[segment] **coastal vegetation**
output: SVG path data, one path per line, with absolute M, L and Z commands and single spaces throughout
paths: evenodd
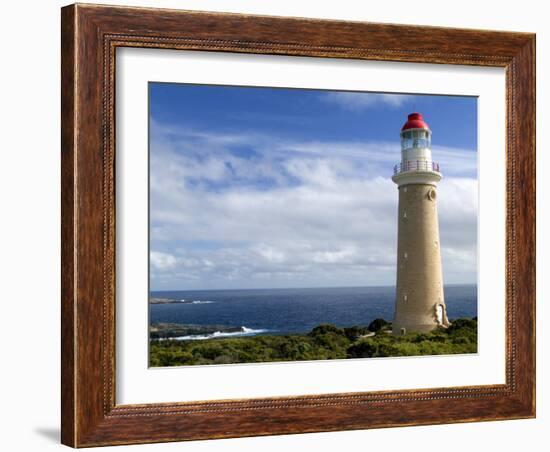
M 391 324 L 381 319 L 376 319 L 367 326 L 357 326 L 342 328 L 329 324 L 319 325 L 307 334 L 269 335 L 261 335 L 245 337 L 215 338 L 204 340 L 174 340 L 175 335 L 167 333 L 167 338 L 159 338 L 158 331 L 163 331 L 163 327 L 153 326 L 155 333 L 151 339 L 150 348 L 150 363 L 151 367 L 193 365 L 268 362 L 383 357 L 432 355 L 477 353 L 477 318 L 454 320 L 449 328 L 439 328 L 429 333 L 411 333 L 400 336 L 390 334 Z

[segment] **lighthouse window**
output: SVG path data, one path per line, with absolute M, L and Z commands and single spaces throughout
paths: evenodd
M 429 137 L 429 132 L 427 131 L 416 131 L 417 136 L 415 137 L 415 141 L 414 146 L 417 147 L 423 148 L 428 147 L 430 146 Z
M 405 149 L 403 150 L 409 149 L 413 147 L 413 141 L 412 137 L 408 134 L 403 134 L 402 141 L 402 149 Z
M 430 147 L 430 132 L 427 130 L 410 130 L 402 133 L 402 137 L 401 142 L 403 150 L 414 148 L 421 148 Z

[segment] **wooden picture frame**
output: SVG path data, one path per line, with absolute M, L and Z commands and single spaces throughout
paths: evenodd
M 62 8 L 62 402 L 62 443 L 76 447 L 189 440 L 493 420 L 535 417 L 535 34 L 259 16 L 76 4 Z M 501 67 L 506 69 L 506 384 L 499 385 L 317 395 L 307 396 L 118 406 L 115 402 L 115 104 L 115 50 L 119 47 L 137 47 L 374 60 Z

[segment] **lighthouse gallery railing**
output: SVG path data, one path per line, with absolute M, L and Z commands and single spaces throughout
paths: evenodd
M 394 175 L 404 172 L 413 171 L 433 171 L 440 172 L 440 168 L 439 163 L 431 161 L 418 160 L 420 161 L 406 161 L 408 162 L 398 164 L 394 166 Z

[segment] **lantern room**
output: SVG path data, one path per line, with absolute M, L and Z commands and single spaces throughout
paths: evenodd
M 403 151 L 415 148 L 430 148 L 431 144 L 431 132 L 427 124 L 420 113 L 415 113 L 408 114 L 408 119 L 401 130 L 401 145 Z
M 399 185 L 417 183 L 421 183 L 435 184 L 441 179 L 441 175 L 439 171 L 439 165 L 432 160 L 431 141 L 432 132 L 420 113 L 414 112 L 408 115 L 407 121 L 403 126 L 400 133 L 401 139 L 401 162 L 394 167 L 394 175 L 392 179 Z

